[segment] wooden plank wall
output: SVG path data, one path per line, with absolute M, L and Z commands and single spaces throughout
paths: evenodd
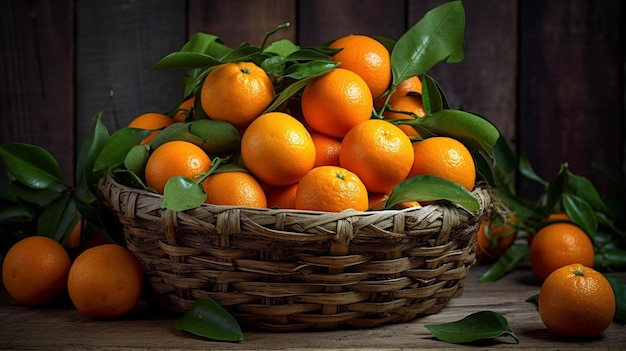
M 232 0 L 228 1 L 206 0 L 171 1 L 167 0 L 113 0 L 100 2 L 63 0 L 41 1 L 8 0 L 0 2 L 0 143 L 16 141 L 33 143 L 46 148 L 59 160 L 69 182 L 78 144 L 93 125 L 93 115 L 102 108 L 110 90 L 115 94 L 104 115 L 104 121 L 111 131 L 124 126 L 135 116 L 148 111 L 167 111 L 181 100 L 180 72 L 144 72 L 159 58 L 179 48 L 193 32 L 202 31 L 219 35 L 232 47 L 244 41 L 260 44 L 264 33 L 280 23 L 290 22 L 291 26 L 274 38 L 288 38 L 302 45 L 319 44 L 350 33 L 374 34 L 396 39 L 428 10 L 445 0 L 411 0 L 395 1 L 373 0 Z M 473 0 L 465 2 L 467 55 L 463 63 L 439 65 L 430 72 L 442 85 L 452 105 L 479 112 L 494 122 L 518 152 L 527 152 L 539 175 L 553 177 L 562 162 L 567 161 L 575 172 L 590 177 L 605 192 L 610 192 L 614 185 L 589 166 L 593 162 L 600 163 L 624 180 L 626 142 L 625 137 L 624 50 L 626 43 L 624 32 L 625 7 L 620 0 L 589 1 L 585 0 Z M 533 183 L 520 179 L 517 184 L 521 193 L 531 195 L 539 191 Z

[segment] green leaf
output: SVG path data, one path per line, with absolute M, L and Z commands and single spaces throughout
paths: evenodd
M 512 331 L 507 320 L 501 314 L 490 311 L 481 311 L 472 314 L 456 322 L 437 324 L 427 324 L 425 326 L 434 336 L 443 341 L 457 344 L 474 342 L 478 340 L 491 339 L 499 336 L 506 335 L 513 337 L 516 343 L 519 343 L 519 339 Z
M 528 297 L 525 301 L 533 304 L 537 307 L 538 307 L 539 301 L 539 294 L 535 294 L 535 295 Z
M 240 46 L 223 57 L 221 59 L 222 62 L 232 62 L 253 61 L 258 61 L 257 59 L 261 53 L 261 48 L 252 45 L 244 42 Z
M 186 315 L 176 320 L 175 327 L 180 330 L 186 331 L 199 336 L 219 341 L 231 341 L 236 342 L 244 340 L 243 333 L 240 327 L 236 321 L 231 315 L 212 299 L 204 298 L 199 298 Z
M 391 54 L 393 85 L 395 86 L 407 78 L 425 73 L 436 64 L 451 57 L 455 62 L 464 56 L 461 52 L 465 25 L 465 10 L 461 1 L 449 1 L 429 11 L 414 25 L 398 39 Z
M 290 98 L 295 95 L 308 84 L 311 80 L 316 77 L 308 77 L 297 81 L 293 83 L 288 86 L 278 94 L 272 103 L 265 109 L 264 113 L 270 112 L 277 109 L 282 103 L 286 102 Z
M 626 323 L 626 283 L 614 277 L 607 277 L 607 279 L 610 283 L 612 287 L 615 296 L 616 304 L 616 310 L 614 320 L 619 323 Z
M 549 187 L 548 186 L 549 182 L 540 177 L 535 171 L 529 159 L 527 154 L 522 152 L 519 159 L 519 163 L 518 167 L 520 174 L 526 178 L 534 181 L 540 184 L 545 188 Z
M 52 238 L 59 242 L 63 242 L 64 239 L 72 229 L 79 217 L 79 213 L 76 205 L 76 201 L 71 193 L 64 193 L 64 194 L 51 203 L 49 206 L 45 207 L 39 218 L 37 228 L 37 235 L 47 236 Z
M 302 48 L 292 53 L 285 57 L 285 61 L 308 61 L 325 60 L 329 60 L 332 55 L 341 50 L 337 49 L 324 48 L 334 51 L 327 51 L 321 50 L 317 47 L 305 47 L 307 48 Z
M 46 150 L 40 147 L 34 145 L 23 143 L 9 143 L 0 145 L 0 157 L 5 165 L 7 170 L 21 183 L 34 189 L 59 188 L 65 188 L 62 178 L 61 170 L 59 165 L 55 158 Z
M 101 121 L 101 117 L 104 111 L 101 111 L 96 115 L 94 128 L 91 131 L 84 139 L 79 150 L 78 158 L 77 160 L 75 173 L 77 187 L 83 187 L 89 189 L 92 193 L 96 193 L 95 186 L 102 173 L 94 172 L 93 167 L 97 158 L 109 137 L 109 131 Z
M 425 111 L 429 115 L 444 109 L 448 108 L 446 99 L 442 89 L 436 81 L 430 76 L 424 73 L 420 78 L 422 82 L 422 99 Z
M 131 172 L 139 174 L 142 174 L 149 156 L 149 146 L 145 145 L 135 145 L 130 149 L 125 158 L 123 162 L 126 169 Z
M 598 191 L 591 181 L 588 178 L 574 174 L 568 170 L 567 172 L 568 180 L 568 185 L 570 185 L 573 193 L 588 203 L 594 210 L 608 214 L 610 211 L 600 195 Z
M 148 130 L 133 128 L 123 128 L 111 134 L 94 163 L 94 171 L 105 170 L 117 167 L 122 165 L 125 158 L 128 153 L 133 146 L 139 145 L 142 140 L 152 133 L 152 131 Z
M 603 249 L 595 251 L 593 268 L 598 270 L 605 271 L 626 271 L 626 250 L 622 249 Z
M 408 124 L 413 126 L 423 137 L 434 136 L 444 136 L 451 137 L 460 141 L 472 152 L 483 151 L 490 155 L 492 154 L 492 150 L 500 136 L 499 130 L 489 121 L 477 115 L 465 111 L 449 109 L 445 109 L 423 117 L 409 120 L 401 120 L 402 124 Z
M 199 207 L 206 199 L 206 195 L 201 184 L 188 177 L 177 176 L 169 179 L 166 184 L 164 190 L 163 199 L 161 205 L 162 208 L 166 208 L 175 211 L 183 211 Z
M 208 68 L 213 67 L 222 63 L 220 60 L 212 56 L 206 54 L 195 52 L 179 52 L 181 51 L 171 53 L 161 59 L 150 68 L 149 71 L 162 70 L 187 70 L 199 68 Z
M 331 71 L 340 64 L 336 62 L 324 61 L 317 60 L 299 64 L 295 64 L 288 67 L 283 74 L 283 77 L 287 77 L 292 78 L 298 80 L 303 78 L 312 77 L 318 76 Z
M 0 224 L 12 224 L 17 223 L 21 224 L 30 222 L 36 217 L 32 210 L 25 206 L 21 205 L 14 205 L 10 206 L 0 206 Z
M 226 46 L 221 38 L 215 35 L 201 32 L 195 32 L 189 40 L 189 41 L 184 44 L 180 51 L 183 52 L 192 52 L 203 53 L 215 57 L 223 57 L 227 54 L 233 50 Z
M 562 201 L 563 207 L 570 220 L 579 226 L 594 240 L 596 234 L 598 229 L 598 221 L 595 213 L 589 204 L 581 198 L 575 195 L 566 193 L 562 195 Z
M 525 244 L 514 244 L 502 254 L 498 259 L 479 279 L 480 282 L 491 282 L 499 279 L 507 273 L 511 271 L 516 267 L 518 263 L 526 259 L 529 254 L 529 247 Z
M 197 32 L 190 39 L 179 51 L 171 53 L 162 58 L 149 69 L 150 70 L 184 69 L 191 70 L 202 68 L 208 68 L 223 63 L 219 58 L 223 57 L 229 54 L 233 50 L 222 43 L 222 39 L 214 35 L 205 33 Z M 188 72 L 190 76 L 195 77 L 198 75 Z
M 6 189 L 12 197 L 11 200 L 17 202 L 18 200 L 39 206 L 47 206 L 63 193 L 58 189 L 34 189 L 24 185 L 24 184 L 17 182 L 12 182 L 10 183 L 2 183 L 3 192 Z
M 228 122 L 205 119 L 199 120 L 187 123 L 174 123 L 164 129 L 151 141 L 150 146 L 152 150 L 167 142 L 176 140 L 187 141 L 192 143 L 200 147 L 209 154 L 219 154 L 239 150 L 241 137 L 236 128 Z
M 400 203 L 410 201 L 424 201 L 447 200 L 456 203 L 469 212 L 476 213 L 480 210 L 480 205 L 477 199 L 466 189 L 457 183 L 438 177 L 430 175 L 422 175 L 409 178 L 395 186 L 384 206 L 389 209 Z
M 290 40 L 286 39 L 284 39 L 273 42 L 263 50 L 263 53 L 273 53 L 279 56 L 283 57 L 287 57 L 292 54 L 299 50 L 299 46 L 295 44 Z

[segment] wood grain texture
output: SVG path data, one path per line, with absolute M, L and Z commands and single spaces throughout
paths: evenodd
M 177 81 L 184 73 L 177 71 L 146 72 L 150 67 L 165 55 L 177 50 L 183 45 L 186 39 L 186 10 L 181 2 L 162 0 L 139 1 L 115 0 L 103 2 L 80 1 L 76 3 L 77 22 L 76 49 L 77 60 L 76 71 L 76 121 L 81 138 L 93 127 L 93 116 L 104 107 L 110 90 L 114 92 L 114 97 L 104 114 L 103 121 L 110 131 L 125 127 L 134 117 L 146 112 L 170 112 L 183 98 L 183 86 Z
M 212 0 L 208 1 L 200 0 L 189 0 L 188 29 L 189 36 L 197 31 L 219 35 L 229 47 L 236 47 L 243 42 L 248 42 L 254 45 L 262 45 L 265 33 L 284 23 L 289 22 L 291 27 L 281 30 L 272 36 L 270 40 L 289 39 L 295 42 L 296 25 L 296 1 L 288 0 L 260 0 L 252 1 L 242 0 L 224 1 Z
M 346 35 L 353 34 L 378 35 L 396 40 L 406 31 L 406 22 L 405 1 L 354 0 L 344 0 L 340 1 L 328 0 L 300 0 L 298 8 L 298 42 L 302 45 L 319 45 Z
M 456 350 L 479 349 L 499 350 L 518 349 L 530 350 L 597 349 L 622 349 L 626 342 L 626 326 L 614 322 L 599 338 L 587 339 L 571 339 L 554 336 L 545 328 L 534 305 L 524 300 L 540 292 L 540 286 L 529 269 L 520 269 L 495 282 L 479 283 L 478 278 L 488 266 L 474 266 L 467 277 L 463 295 L 452 299 L 441 312 L 408 322 L 368 329 L 308 332 L 274 333 L 244 330 L 244 341 L 237 343 L 216 342 L 201 338 L 176 329 L 174 325 L 176 318 L 163 316 L 143 305 L 126 317 L 111 321 L 98 321 L 88 319 L 70 306 L 60 306 L 44 309 L 34 309 L 17 306 L 4 291 L 0 291 L 0 344 L 2 348 L 14 350 L 136 350 L 314 350 Z M 503 336 L 490 340 L 464 345 L 449 344 L 435 339 L 423 325 L 456 321 L 470 314 L 485 310 L 497 312 L 505 317 L 520 340 L 520 344 L 514 344 L 513 338 Z M 626 273 L 612 275 L 626 282 Z
M 34 144 L 46 149 L 59 161 L 65 181 L 69 183 L 73 181 L 73 169 L 75 146 L 74 121 L 74 89 L 73 84 L 74 68 L 73 43 L 74 31 L 73 2 L 68 0 L 58 0 L 53 2 L 45 1 L 1 1 L 0 9 L 0 143 L 13 142 L 22 142 Z
M 607 179 L 591 169 L 591 163 L 598 163 L 603 165 L 616 174 L 623 170 L 624 160 L 624 75 L 624 3 L 618 0 L 595 2 L 580 0 L 538 1 L 521 1 L 520 25 L 520 80 L 518 125 L 519 129 L 519 149 L 526 152 L 535 168 L 542 177 L 550 179 L 556 176 L 561 162 L 567 161 L 574 173 L 588 176 L 606 194 L 611 194 L 614 187 Z M 531 193 L 535 187 L 528 182 L 522 181 L 520 187 L 522 193 Z

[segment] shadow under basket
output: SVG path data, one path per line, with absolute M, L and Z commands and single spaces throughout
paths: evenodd
M 474 247 L 478 227 L 492 205 L 489 189 L 477 187 L 472 193 L 480 203 L 480 213 L 472 214 L 452 204 L 437 204 L 407 209 L 360 212 L 348 211 L 336 213 L 207 205 L 183 212 L 161 209 L 162 196 L 122 185 L 109 176 L 99 183 L 104 202 L 114 211 L 122 225 L 127 246 L 141 261 L 151 289 L 160 307 L 171 313 L 185 314 L 198 298 L 212 298 L 231 313 L 240 324 L 277 332 L 303 330 L 370 328 L 385 324 L 405 322 L 420 316 L 438 313 L 451 299 L 462 294 L 464 280 L 475 260 Z

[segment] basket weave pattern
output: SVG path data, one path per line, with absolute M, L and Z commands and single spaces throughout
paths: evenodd
M 226 308 L 242 324 L 273 331 L 287 331 L 309 329 L 363 328 L 408 321 L 422 315 L 437 313 L 454 297 L 462 293 L 464 280 L 475 258 L 473 250 L 478 226 L 491 204 L 490 193 L 479 187 L 473 193 L 481 203 L 481 213 L 475 216 L 453 205 L 433 205 L 410 209 L 363 212 L 349 211 L 338 213 L 265 209 L 207 205 L 184 212 L 177 212 L 161 208 L 162 196 L 122 185 L 107 176 L 99 185 L 104 199 L 120 220 L 128 248 L 139 258 L 148 277 L 150 287 L 162 308 L 177 314 L 185 313 L 198 298 L 210 297 Z

